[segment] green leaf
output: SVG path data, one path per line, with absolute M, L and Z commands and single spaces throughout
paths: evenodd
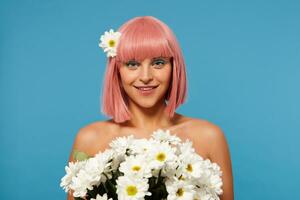
M 90 158 L 90 156 L 83 152 L 82 151 L 74 150 L 73 153 L 73 159 L 77 161 L 82 161 Z

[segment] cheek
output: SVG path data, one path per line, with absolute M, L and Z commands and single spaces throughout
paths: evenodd
M 121 81 L 123 85 L 127 85 L 131 84 L 135 81 L 136 77 L 137 76 L 133 73 L 130 73 L 125 70 L 120 70 L 120 75 Z
M 168 84 L 172 76 L 172 68 L 170 67 L 167 68 L 158 72 L 157 74 L 157 78 L 159 81 L 160 82 L 164 84 Z

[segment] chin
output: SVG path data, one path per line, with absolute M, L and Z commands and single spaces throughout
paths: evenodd
M 159 102 L 157 99 L 147 99 L 149 100 L 141 99 L 141 98 L 139 99 L 134 101 L 134 103 L 140 107 L 145 108 L 151 108 L 157 105 Z
M 155 106 L 157 104 L 155 102 L 151 103 L 147 103 L 143 102 L 141 103 L 137 103 L 140 107 L 147 108 L 151 108 Z

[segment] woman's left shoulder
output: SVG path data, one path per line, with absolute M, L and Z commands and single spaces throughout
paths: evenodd
M 212 139 L 216 139 L 224 136 L 224 133 L 221 127 L 214 123 L 205 119 L 194 118 L 190 117 L 185 117 L 187 122 L 188 122 L 187 125 L 188 129 L 191 134 L 203 137 Z
M 204 146 L 207 151 L 209 152 L 210 156 L 215 150 L 215 148 L 221 149 L 223 148 L 227 148 L 227 143 L 225 135 L 221 127 L 217 125 L 217 124 L 210 121 L 204 119 L 192 118 L 187 118 L 187 132 L 186 132 L 193 141 L 193 142 L 197 144 L 194 145 L 200 145 Z
M 194 140 L 196 143 L 204 145 L 208 151 L 209 158 L 214 160 L 226 157 L 229 157 L 229 148 L 227 140 L 224 132 L 221 127 L 214 123 L 207 120 L 192 118 L 191 121 L 190 126 L 190 130 L 189 132 L 194 136 L 190 136 L 198 139 Z
M 200 153 L 207 156 L 209 160 L 219 165 L 223 173 L 222 177 L 223 181 L 223 185 L 222 188 L 224 192 L 221 199 L 234 199 L 233 186 L 233 180 L 231 160 L 230 152 L 228 144 L 226 140 L 225 135 L 220 126 L 207 120 L 198 119 L 194 118 L 190 118 L 188 121 L 189 133 L 189 137 L 193 139 L 193 143 L 196 150 Z

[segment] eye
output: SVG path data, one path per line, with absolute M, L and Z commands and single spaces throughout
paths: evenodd
M 136 69 L 139 64 L 138 62 L 134 61 L 127 61 L 129 62 L 125 63 L 126 67 L 128 67 L 130 69 Z
M 166 61 L 162 59 L 157 59 L 159 60 L 155 60 L 153 63 L 154 66 L 158 68 L 162 68 L 166 63 Z

